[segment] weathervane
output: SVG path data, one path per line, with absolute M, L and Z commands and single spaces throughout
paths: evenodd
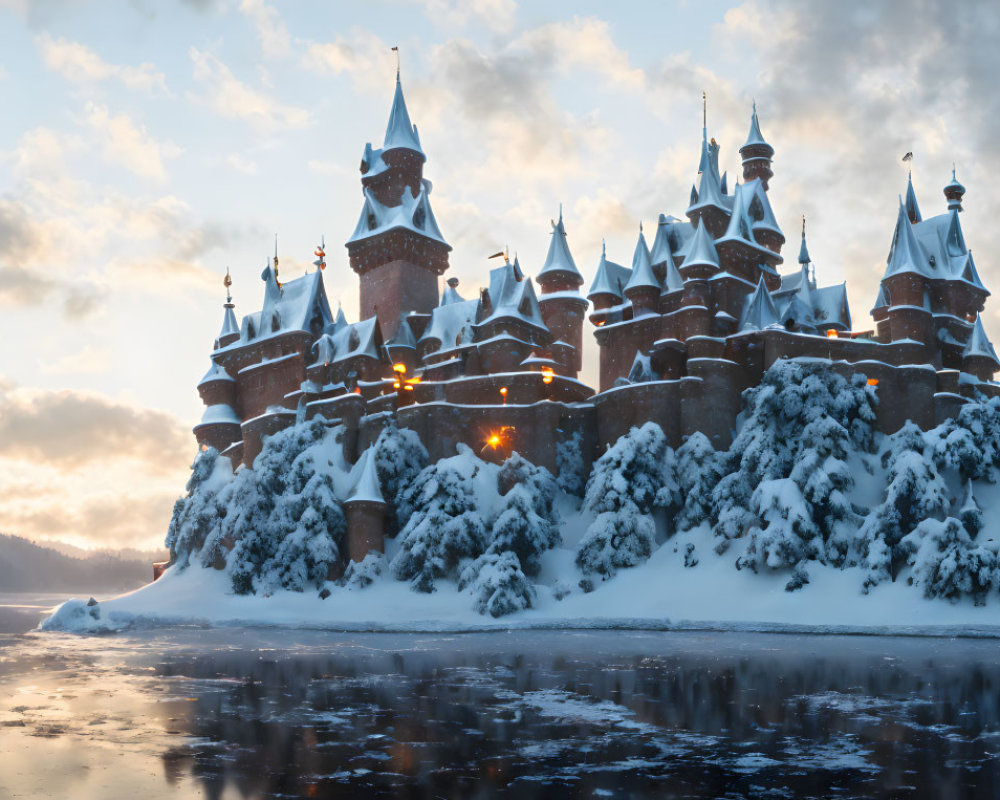
M 229 305 L 232 301 L 230 290 L 232 283 L 229 267 L 227 267 L 226 274 L 224 278 L 223 284 L 226 289 L 226 301 Z

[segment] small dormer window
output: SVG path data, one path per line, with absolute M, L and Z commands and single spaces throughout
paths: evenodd
M 271 321 L 271 328 L 272 332 L 279 332 L 281 325 L 279 316 L 276 311 L 272 316 Z
M 373 230 L 378 227 L 376 218 L 375 213 L 369 212 L 367 219 L 367 223 L 369 230 Z
M 424 206 L 418 207 L 413 216 L 413 222 L 416 227 L 423 229 L 426 221 L 426 214 Z
M 247 336 L 248 340 L 255 338 L 256 334 L 255 328 L 252 322 L 248 322 L 247 327 Z
M 348 343 L 348 347 L 350 351 L 354 351 L 359 347 L 360 343 L 360 338 L 358 333 L 356 329 L 352 329 L 349 336 Z

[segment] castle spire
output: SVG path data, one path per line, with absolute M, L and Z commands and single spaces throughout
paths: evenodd
M 811 263 L 811 258 L 807 248 L 806 237 L 806 218 L 804 213 L 802 219 L 802 223 L 801 244 L 798 259 L 798 263 L 805 265 Z
M 403 92 L 399 72 L 397 68 L 396 85 L 383 145 L 383 152 L 399 148 L 409 149 L 424 157 L 420 143 L 417 128 L 410 120 Z
M 913 187 L 912 180 L 912 170 L 908 174 L 908 182 L 905 203 L 905 208 L 908 219 L 912 223 L 917 223 L 922 221 L 922 217 L 919 208 Z
M 747 139 L 739 151 L 742 158 L 743 176 L 745 183 L 758 177 L 766 191 L 768 187 L 768 181 L 773 175 L 771 168 L 771 161 L 774 154 L 774 149 L 764 138 L 760 129 L 756 105 L 754 100 L 752 111 L 750 126 Z
M 230 290 L 232 284 L 232 280 L 228 266 L 223 283 L 226 290 L 226 301 L 224 305 L 224 317 L 222 327 L 216 342 L 216 349 L 224 347 L 233 341 L 239 338 L 239 326 L 234 311 L 235 306 L 232 301 Z
M 550 244 L 544 264 L 537 277 L 540 283 L 544 284 L 548 278 L 563 278 L 579 287 L 584 281 L 576 265 L 568 246 L 567 236 L 563 221 L 562 204 L 560 204 L 558 222 L 553 221 Z

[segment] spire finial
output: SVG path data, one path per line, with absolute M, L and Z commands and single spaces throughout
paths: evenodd
M 639 223 L 639 229 L 641 235 L 643 232 L 643 223 L 641 219 Z
M 707 95 L 705 91 L 703 91 L 703 129 L 707 131 Z
M 397 82 L 401 81 L 400 80 L 400 65 L 399 46 L 392 46 L 391 50 L 395 53 L 396 57 L 397 67 L 396 72 Z
M 602 258 L 606 256 L 606 239 L 602 237 Z
M 563 219 L 563 205 L 561 201 L 559 204 L 559 222 L 562 223 Z
M 756 104 L 755 98 L 752 98 L 752 111 L 755 117 L 757 113 Z
M 805 238 L 806 230 L 806 216 L 803 212 L 802 219 L 802 236 L 803 240 Z
M 224 278 L 223 283 L 226 289 L 226 302 L 228 306 L 232 301 L 230 289 L 232 282 L 229 266 L 227 266 L 226 274 Z
M 278 267 L 279 263 L 278 252 L 278 237 L 275 233 L 274 242 L 274 251 L 273 264 L 275 280 L 277 281 L 278 277 Z

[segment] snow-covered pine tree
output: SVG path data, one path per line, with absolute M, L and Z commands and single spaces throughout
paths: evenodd
M 648 422 L 640 428 L 633 428 L 624 435 L 595 462 L 586 490 L 584 504 L 598 515 L 583 536 L 575 562 L 585 574 L 599 574 L 606 578 L 613 576 L 618 568 L 635 566 L 648 558 L 652 551 L 655 538 L 655 524 L 649 515 L 664 484 L 664 457 L 667 447 L 664 432 L 654 423 Z
M 523 572 L 517 556 L 514 552 L 508 550 L 503 552 L 487 552 L 468 565 L 460 577 L 459 590 L 471 588 L 474 599 L 474 609 L 481 614 L 489 614 L 495 618 L 531 607 L 535 596 L 534 589 Z
M 380 488 L 388 506 L 386 523 L 387 535 L 394 536 L 409 517 L 410 509 L 403 504 L 404 491 L 428 464 L 428 454 L 416 433 L 409 429 L 399 427 L 394 418 L 390 417 L 373 446 L 373 451 Z
M 584 503 L 593 513 L 617 512 L 629 506 L 641 514 L 648 514 L 653 506 L 663 482 L 663 458 L 667 446 L 665 437 L 659 426 L 652 422 L 647 422 L 640 428 L 633 428 L 624 435 L 595 462 L 586 489 Z
M 187 495 L 176 500 L 168 529 L 165 544 L 169 552 L 171 563 L 176 563 L 181 568 L 187 566 L 192 555 L 197 555 L 207 541 L 220 526 L 222 514 L 217 494 L 232 480 L 232 472 L 229 460 L 224 458 L 212 447 L 198 453 L 191 467 L 191 475 L 186 486 Z
M 1000 579 L 996 554 L 987 548 L 975 545 L 960 521 L 951 516 L 942 522 L 936 519 L 925 519 L 901 540 L 900 548 L 907 556 L 912 569 L 912 581 L 922 588 L 926 598 L 942 597 L 954 601 L 963 596 L 971 596 L 976 605 L 984 605 L 988 593 L 996 590 Z
M 487 533 L 473 493 L 472 481 L 459 472 L 452 459 L 444 459 L 423 469 L 404 493 L 403 504 L 409 511 L 408 520 L 398 536 L 400 548 L 389 566 L 394 578 L 410 581 L 415 591 L 434 592 L 436 579 L 454 576 L 456 568 L 463 559 L 475 558 L 482 554 L 487 544 Z M 465 460 L 476 459 L 468 447 L 459 444 L 460 457 Z
M 557 443 L 556 450 L 556 462 L 558 473 L 557 483 L 559 488 L 566 493 L 579 497 L 583 494 L 585 487 L 585 472 L 583 460 L 583 436 L 581 432 L 577 431 L 567 437 L 564 433 Z
M 966 482 L 965 493 L 961 505 L 958 512 L 958 517 L 962 523 L 970 537 L 974 539 L 983 528 L 984 522 L 982 511 L 975 497 L 973 484 L 971 479 Z
M 864 590 L 885 580 L 894 580 L 907 555 L 900 547 L 900 542 L 921 522 L 929 519 L 942 520 L 951 505 L 947 486 L 937 471 L 933 459 L 926 456 L 924 435 L 914 423 L 909 422 L 889 438 L 889 447 L 882 459 L 887 469 L 887 487 L 884 501 L 870 512 L 858 533 L 859 559 L 866 569 Z
M 267 438 L 252 468 L 239 470 L 227 498 L 227 513 L 220 530 L 221 538 L 236 543 L 228 557 L 233 590 L 238 593 L 262 592 L 269 593 L 281 588 L 299 591 L 322 584 L 332 566 L 340 561 L 340 549 L 346 528 L 342 509 L 335 496 L 333 482 L 328 470 L 331 452 L 337 445 L 339 431 L 328 427 L 324 420 L 318 418 L 289 427 Z
M 546 469 L 533 465 L 515 452 L 505 461 L 498 475 L 498 489 L 503 499 L 503 505 L 491 529 L 488 553 L 512 552 L 517 556 L 524 573 L 530 576 L 538 575 L 541 554 L 560 543 L 557 515 L 552 507 L 557 483 Z
M 675 528 L 679 531 L 688 530 L 710 520 L 712 490 L 720 478 L 717 466 L 717 454 L 707 436 L 698 431 L 686 438 L 676 452 L 676 478 L 679 489 L 681 505 L 674 519 Z
M 794 480 L 786 478 L 764 481 L 755 491 L 751 500 L 755 516 L 763 522 L 763 526 L 756 526 L 751 529 L 745 551 L 736 561 L 737 570 L 748 567 L 755 572 L 764 568 L 773 570 L 791 568 L 804 559 L 823 560 L 823 541 L 820 531 L 813 522 L 811 511 L 798 485 Z

